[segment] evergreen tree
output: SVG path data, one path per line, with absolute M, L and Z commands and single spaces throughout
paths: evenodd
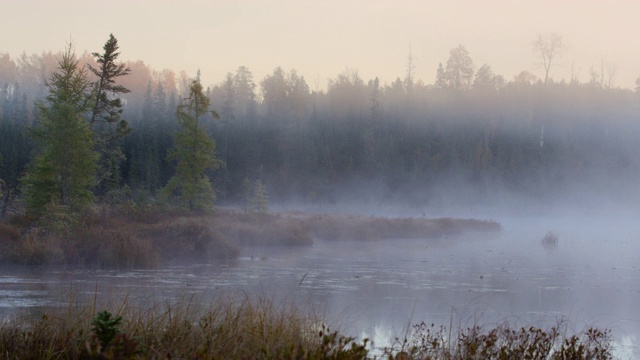
M 9 189 L 6 185 L 3 179 L 0 176 L 0 219 L 4 218 L 4 215 L 6 211 L 6 206 L 8 202 L 9 194 Z M 0 175 L 2 174 L 3 162 L 3 158 L 1 152 L 0 154 Z
M 200 122 L 209 112 L 209 100 L 203 92 L 202 84 L 195 80 L 190 84 L 188 97 L 179 104 L 176 113 L 181 129 L 175 134 L 174 149 L 169 155 L 170 159 L 177 160 L 176 174 L 170 179 L 165 189 L 165 194 L 176 197 L 180 206 L 184 206 L 191 210 L 206 210 L 212 207 L 215 200 L 215 194 L 206 171 L 217 169 L 221 164 L 215 154 L 215 141 L 209 137 Z M 216 112 L 213 116 L 218 117 Z
M 265 185 L 260 180 L 256 180 L 254 187 L 254 191 L 252 201 L 251 200 L 252 209 L 254 212 L 263 214 L 268 212 L 268 204 L 269 196 Z
M 242 209 L 245 214 L 247 213 L 252 200 L 252 196 L 251 185 L 249 180 L 246 176 L 241 183 L 240 194 L 240 200 Z
M 131 132 L 128 122 L 122 118 L 123 108 L 122 101 L 119 96 L 131 92 L 126 87 L 116 84 L 116 78 L 130 74 L 130 70 L 125 64 L 115 64 L 120 53 L 118 52 L 119 46 L 116 38 L 111 34 L 103 48 L 105 53 L 93 53 L 99 66 L 95 68 L 89 65 L 89 69 L 98 78 L 93 84 L 93 100 L 90 123 L 95 135 L 97 146 L 102 158 L 101 180 L 107 180 L 109 189 L 113 190 L 119 182 L 119 171 L 120 163 L 125 157 L 116 141 Z
M 234 97 L 236 101 L 235 111 L 242 117 L 254 118 L 256 114 L 256 97 L 255 90 L 256 86 L 253 80 L 253 75 L 248 68 L 244 66 L 240 66 L 237 70 L 234 79 Z
M 443 66 L 442 63 L 439 63 L 436 76 L 436 80 L 434 85 L 438 88 L 443 89 L 447 87 L 447 83 L 445 71 Z
M 41 216 L 49 204 L 76 211 L 93 202 L 93 196 L 91 189 L 96 183 L 96 164 L 98 157 L 95 151 L 91 130 L 83 115 L 89 111 L 88 93 L 90 86 L 84 69 L 80 68 L 70 46 L 60 60 L 58 69 L 46 84 L 49 93 L 44 102 L 39 103 L 39 121 L 32 134 L 39 150 L 36 156 L 29 165 L 27 173 L 22 179 L 22 189 L 28 212 Z

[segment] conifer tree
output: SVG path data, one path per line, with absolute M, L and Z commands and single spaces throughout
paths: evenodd
M 97 148 L 101 154 L 101 168 L 100 180 L 107 180 L 109 189 L 113 190 L 119 181 L 119 167 L 124 155 L 116 141 L 131 132 L 128 122 L 122 118 L 123 110 L 122 99 L 118 96 L 131 92 L 126 87 L 116 84 L 117 78 L 129 74 L 131 70 L 123 64 L 115 64 L 120 53 L 118 52 L 119 46 L 116 38 L 111 33 L 109 38 L 103 47 L 104 53 L 93 53 L 99 66 L 95 68 L 89 65 L 89 69 L 98 79 L 92 83 L 93 89 L 93 96 L 90 122 L 96 141 Z
M 252 208 L 255 212 L 263 214 L 268 212 L 268 206 L 269 196 L 265 186 L 261 180 L 256 180 L 254 188 L 254 192 L 252 202 Z
M 175 135 L 174 148 L 169 155 L 169 159 L 177 161 L 176 173 L 169 181 L 165 189 L 165 194 L 176 198 L 180 206 L 186 207 L 190 210 L 207 210 L 213 206 L 215 199 L 215 194 L 206 171 L 217 169 L 221 164 L 215 153 L 215 141 L 209 137 L 201 123 L 200 123 L 209 112 L 208 108 L 210 101 L 203 92 L 202 84 L 195 80 L 190 84 L 188 97 L 182 100 L 177 109 L 176 115 L 181 129 Z M 213 112 L 215 117 L 218 117 L 217 113 Z
M 91 129 L 84 116 L 90 109 L 88 93 L 90 88 L 90 83 L 83 68 L 80 68 L 70 46 L 59 61 L 59 67 L 46 84 L 50 94 L 39 105 L 39 123 L 32 130 L 32 135 L 38 147 L 37 155 L 29 165 L 26 175 L 22 179 L 22 190 L 28 212 L 41 216 L 49 205 L 61 206 L 65 209 L 76 211 L 93 202 L 93 195 L 90 189 L 96 184 L 96 165 L 98 156 L 94 149 L 94 144 Z

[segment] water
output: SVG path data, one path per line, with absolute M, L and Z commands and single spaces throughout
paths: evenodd
M 551 223 L 530 225 L 507 221 L 502 235 L 470 235 L 462 239 L 420 240 L 402 240 L 367 242 L 354 241 L 344 242 L 316 241 L 312 247 L 289 248 L 277 247 L 247 248 L 237 260 L 169 266 L 158 270 L 102 271 L 80 271 L 5 269 L 0 276 L 0 315 L 7 316 L 20 310 L 68 304 L 72 297 L 77 301 L 108 298 L 114 301 L 168 301 L 195 296 L 203 302 L 223 294 L 242 291 L 278 299 L 295 299 L 312 304 L 323 313 L 330 324 L 348 334 L 372 338 L 378 346 L 386 345 L 394 336 L 402 336 L 410 324 L 424 322 L 463 327 L 479 324 L 495 324 L 505 321 L 519 325 L 551 326 L 563 319 L 568 321 L 571 331 L 581 331 L 591 326 L 612 329 L 618 352 L 629 357 L 639 357 L 637 341 L 640 330 L 640 231 L 623 224 L 600 226 L 578 222 L 553 228 Z M 548 229 L 556 231 L 560 239 L 557 249 L 544 248 L 540 241 Z

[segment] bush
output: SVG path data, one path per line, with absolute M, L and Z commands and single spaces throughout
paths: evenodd
M 452 360 L 475 359 L 603 359 L 613 359 L 610 332 L 594 328 L 590 328 L 583 333 L 565 337 L 566 331 L 561 324 L 546 330 L 532 326 L 517 328 L 512 328 L 506 323 L 495 327 L 486 329 L 479 326 L 475 326 L 459 331 L 455 338 L 451 338 L 451 330 L 444 327 L 435 327 L 434 323 L 429 326 L 423 322 L 413 326 L 413 331 L 411 336 L 402 340 L 397 339 L 394 347 L 385 350 L 386 355 L 390 358 L 415 359 L 447 359 Z

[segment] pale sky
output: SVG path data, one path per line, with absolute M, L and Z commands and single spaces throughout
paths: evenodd
M 38 53 L 44 50 L 60 51 L 71 38 L 78 52 L 99 52 L 111 32 L 119 41 L 123 60 L 142 60 L 154 69 L 185 70 L 192 77 L 200 68 L 205 85 L 221 82 L 227 72 L 233 72 L 242 64 L 253 72 L 256 83 L 279 65 L 288 71 L 293 68 L 306 78 L 311 89 L 326 87 L 326 79 L 333 78 L 346 69 L 356 70 L 365 81 L 378 76 L 384 84 L 406 74 L 410 43 L 415 65 L 415 77 L 427 83 L 433 83 L 438 63 L 445 63 L 450 49 L 462 44 L 468 49 L 477 70 L 485 62 L 509 81 L 522 70 L 528 70 L 541 77 L 543 73 L 530 46 L 538 33 L 558 32 L 570 47 L 550 74 L 555 79 L 570 78 L 572 64 L 580 70 L 579 81 L 588 82 L 591 67 L 599 66 L 601 59 L 618 67 L 615 85 L 631 89 L 640 75 L 640 1 L 634 0 L 358 0 L 248 0 L 244 1 L 190 0 L 5 0 L 0 7 L 0 52 L 16 57 L 23 52 Z

